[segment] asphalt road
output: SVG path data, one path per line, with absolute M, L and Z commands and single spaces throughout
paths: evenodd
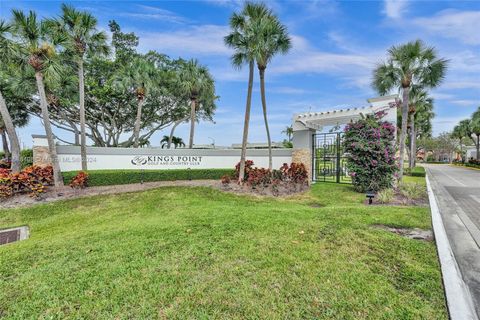
M 447 234 L 449 240 L 463 278 L 469 289 L 474 302 L 477 313 L 480 316 L 480 170 L 475 170 L 447 165 L 426 165 L 432 188 L 436 198 Z

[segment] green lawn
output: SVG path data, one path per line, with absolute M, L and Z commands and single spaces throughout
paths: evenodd
M 36 206 L 32 208 L 0 211 L 0 228 L 28 224 L 31 229 L 31 239 L 0 247 L 0 317 L 19 319 L 163 319 L 314 319 L 447 319 L 435 244 L 407 239 L 370 226 L 376 224 L 410 227 L 431 228 L 428 208 L 363 206 L 364 195 L 353 193 L 350 185 L 315 184 L 310 194 L 286 200 L 263 199 L 227 194 L 208 188 L 191 188 L 169 187 L 138 193 L 94 197 Z

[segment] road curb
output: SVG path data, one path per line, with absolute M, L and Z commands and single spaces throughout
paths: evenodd
M 452 320 L 478 320 L 471 295 L 468 288 L 462 278 L 461 273 L 449 242 L 435 196 L 431 187 L 427 172 L 426 178 L 428 194 L 432 218 L 432 223 L 434 235 L 441 267 L 443 281 L 449 314 Z

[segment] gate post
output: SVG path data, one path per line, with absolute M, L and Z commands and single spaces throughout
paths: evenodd
M 311 129 L 295 130 L 295 126 L 292 137 L 293 150 L 292 151 L 292 162 L 301 163 L 305 165 L 308 172 L 309 179 L 309 183 L 313 180 L 312 161 L 313 153 L 312 155 L 313 143 L 313 135 L 315 134 L 316 130 Z

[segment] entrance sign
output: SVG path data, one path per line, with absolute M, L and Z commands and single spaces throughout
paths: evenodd
M 87 147 L 88 170 L 119 169 L 143 169 L 147 170 L 170 169 L 233 169 L 240 159 L 240 149 L 172 149 L 150 148 L 119 148 Z M 57 151 L 59 159 L 60 167 L 62 171 L 72 171 L 81 170 L 80 146 L 57 146 Z M 247 159 L 254 161 L 256 167 L 268 167 L 268 149 L 249 149 L 247 152 Z M 292 149 L 273 149 L 273 168 L 279 168 L 285 163 L 291 163 L 291 159 Z

